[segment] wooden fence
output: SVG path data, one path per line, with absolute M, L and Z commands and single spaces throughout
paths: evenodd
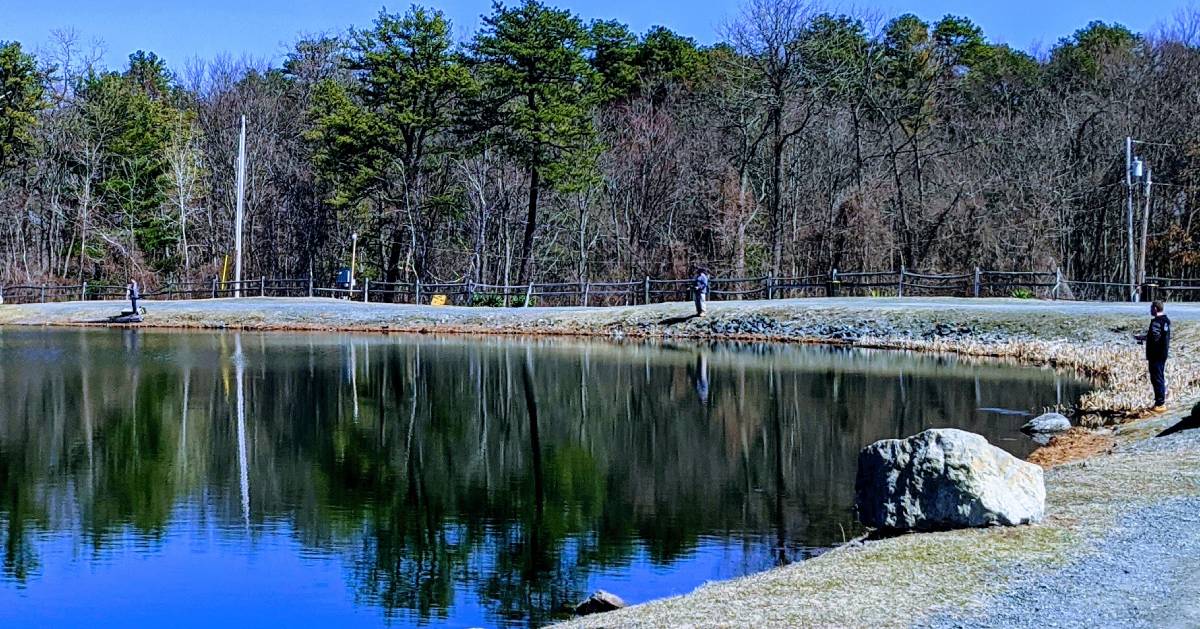
M 247 297 L 330 297 L 369 302 L 430 304 L 435 295 L 444 296 L 445 303 L 460 305 L 506 306 L 613 306 L 691 300 L 694 280 L 645 278 L 629 281 L 531 283 L 524 285 L 502 285 L 468 282 L 387 282 L 364 279 L 353 288 L 315 285 L 313 278 L 261 278 L 250 280 L 170 283 L 142 293 L 143 300 Z M 742 277 L 710 279 L 709 299 L 713 301 L 855 296 L 860 297 L 952 296 L 961 297 L 1017 297 L 1087 301 L 1129 301 L 1129 284 L 1070 280 L 1057 271 L 997 271 L 977 269 L 960 275 L 916 272 L 902 268 L 898 271 L 831 272 L 827 274 L 792 277 Z M 0 303 L 24 303 L 126 299 L 125 287 L 85 282 L 78 285 L 0 285 Z M 1200 301 L 1200 279 L 1151 277 L 1137 290 L 1141 300 Z

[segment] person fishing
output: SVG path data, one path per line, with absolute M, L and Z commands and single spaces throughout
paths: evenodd
M 708 296 L 709 288 L 709 276 L 706 268 L 700 267 L 694 281 L 694 298 L 696 310 L 696 316 L 701 317 L 705 316 L 706 312 L 706 300 Z
M 1165 411 L 1165 402 L 1167 390 L 1165 375 L 1165 365 L 1168 358 L 1171 335 L 1171 323 L 1165 312 L 1163 301 L 1156 300 L 1152 302 L 1150 310 L 1152 318 L 1146 334 L 1136 335 L 1135 339 L 1140 343 L 1144 343 L 1149 375 L 1154 397 L 1154 406 L 1152 411 L 1157 413 Z
M 135 279 L 131 279 L 126 287 L 127 293 L 127 298 L 130 299 L 132 307 L 131 313 L 135 316 L 139 314 L 138 305 L 138 301 L 140 297 L 139 287 Z

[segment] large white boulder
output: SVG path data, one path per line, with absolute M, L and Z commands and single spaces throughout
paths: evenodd
M 1069 430 L 1071 426 L 1070 420 L 1062 414 L 1054 412 L 1049 412 L 1032 419 L 1022 426 L 1021 430 L 1030 433 L 1048 433 L 1063 432 Z
M 932 429 L 906 439 L 881 440 L 864 448 L 859 455 L 856 483 L 856 506 L 860 520 L 868 527 L 895 530 L 931 530 L 998 525 L 1017 525 L 1040 521 L 1044 515 L 1045 492 L 1042 467 L 1021 460 L 990 444 L 983 436 L 956 429 Z

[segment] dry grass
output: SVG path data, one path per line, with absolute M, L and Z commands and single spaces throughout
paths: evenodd
M 1049 443 L 1030 454 L 1028 461 L 1047 469 L 1064 464 L 1082 460 L 1103 453 L 1111 452 L 1117 443 L 1111 435 L 1100 434 L 1078 427 L 1074 427 L 1062 434 L 1052 437 Z

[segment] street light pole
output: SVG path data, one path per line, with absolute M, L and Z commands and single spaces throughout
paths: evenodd
M 1133 171 L 1133 141 L 1132 137 L 1127 136 L 1125 145 L 1126 161 L 1126 169 L 1125 178 L 1127 193 L 1127 214 L 1126 218 L 1127 236 L 1127 256 L 1129 291 L 1129 301 L 1137 301 L 1134 239 Z
M 1140 285 L 1146 284 L 1146 265 L 1148 234 L 1151 206 L 1152 171 L 1147 164 L 1145 172 L 1144 191 L 1144 208 L 1142 216 L 1141 232 L 1140 237 L 1139 268 L 1138 281 Z
M 237 184 L 235 230 L 235 289 L 234 296 L 240 298 L 241 294 L 242 266 L 242 238 L 244 215 L 245 161 L 246 120 L 244 114 L 241 119 L 237 168 Z
M 352 234 L 352 252 L 350 268 L 349 287 L 351 291 L 355 288 L 355 278 L 356 256 L 357 234 L 356 232 Z

